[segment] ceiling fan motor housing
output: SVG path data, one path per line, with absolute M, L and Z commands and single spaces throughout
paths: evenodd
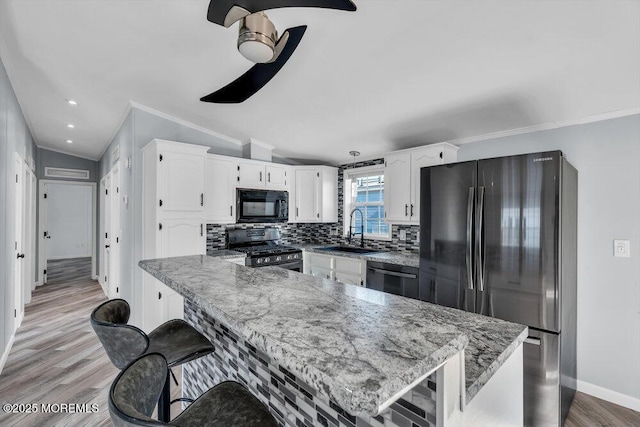
M 265 63 L 270 61 L 273 57 L 275 53 L 275 45 L 277 41 L 277 32 L 274 25 L 263 12 L 259 12 L 247 16 L 242 19 L 239 26 L 238 49 L 242 55 L 251 61 L 257 63 Z

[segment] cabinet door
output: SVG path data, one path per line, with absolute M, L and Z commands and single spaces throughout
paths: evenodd
M 235 197 L 237 164 L 233 159 L 207 158 L 205 197 L 206 220 L 217 224 L 232 223 L 236 223 L 235 212 Z
M 318 171 L 314 169 L 295 170 L 295 212 L 294 214 L 295 222 L 317 222 L 319 219 L 319 213 L 318 211 L 319 205 L 318 201 L 319 185 Z
M 160 282 L 147 273 L 145 273 L 143 281 L 143 328 L 146 333 L 148 333 L 164 322 L 164 315 L 162 294 L 159 291 Z
M 385 222 L 390 223 L 405 223 L 410 221 L 410 205 L 411 195 L 410 191 L 411 173 L 411 157 L 409 153 L 399 153 L 397 154 L 390 154 L 385 157 L 385 166 L 384 173 L 385 185 L 384 194 Z
M 266 181 L 265 166 L 264 164 L 249 162 L 238 162 L 238 186 L 245 188 L 257 188 L 264 187 Z
M 277 188 L 279 189 L 287 187 L 287 168 L 282 166 L 266 165 L 266 186 L 269 188 Z
M 159 250 L 158 257 L 170 257 L 205 254 L 206 252 L 206 228 L 203 221 L 196 219 L 165 219 L 160 222 L 162 227 L 159 231 Z
M 325 269 L 315 266 L 311 266 L 310 271 L 310 273 L 312 276 L 326 279 L 333 280 L 333 274 L 331 270 Z
M 168 211 L 204 211 L 204 186 L 206 157 L 201 154 L 183 153 L 161 150 L 161 159 L 158 166 L 158 194 L 159 198 L 158 205 L 161 212 Z
M 364 286 L 364 281 L 360 275 L 351 274 L 339 272 L 335 271 L 335 280 L 342 283 L 355 285 L 358 286 Z
M 437 165 L 443 163 L 443 147 L 427 147 L 422 149 L 413 151 L 411 153 L 411 196 L 410 209 L 409 209 L 411 221 L 416 224 L 419 224 L 420 192 L 420 172 L 421 168 Z

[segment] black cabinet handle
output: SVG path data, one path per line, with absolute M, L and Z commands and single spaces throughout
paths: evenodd
M 259 174 L 259 179 L 261 183 L 262 181 L 262 174 L 263 176 L 262 171 L 260 171 Z
M 271 182 L 270 177 L 270 172 L 267 173 L 268 182 L 270 183 Z
M 200 205 L 203 206 L 204 204 L 204 195 L 205 194 L 201 193 L 200 198 Z
M 26 257 L 25 256 L 25 254 L 18 254 L 17 257 L 18 259 Z
M 110 245 L 105 245 L 105 248 L 110 248 Z
M 412 216 L 413 218 L 414 214 L 414 206 L 415 205 L 411 204 L 410 211 L 410 216 Z
M 162 297 L 162 296 L 161 292 L 158 292 L 158 299 L 161 299 Z
M 232 211 L 233 207 L 234 206 L 230 205 L 230 216 L 233 216 L 233 212 Z
M 408 216 L 408 204 L 405 204 L 405 216 Z
M 203 224 L 200 224 L 200 236 L 203 236 Z

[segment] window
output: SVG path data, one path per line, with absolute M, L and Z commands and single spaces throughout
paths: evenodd
M 350 221 L 350 214 L 354 209 L 358 209 L 362 212 L 362 216 L 357 212 L 353 213 L 352 231 L 358 234 L 363 226 L 366 239 L 391 239 L 390 226 L 384 222 L 384 169 L 382 165 L 375 166 L 350 169 L 344 171 L 344 234 L 348 237 Z

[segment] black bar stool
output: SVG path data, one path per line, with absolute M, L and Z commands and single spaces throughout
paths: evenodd
M 168 425 L 185 427 L 192 426 L 259 427 L 277 427 L 277 423 L 266 407 L 249 391 L 239 383 L 232 381 L 225 381 L 213 387 L 199 397 L 179 415 L 168 423 L 159 423 L 150 417 L 156 402 L 168 377 L 168 368 L 166 359 L 160 353 L 150 353 L 139 358 L 123 369 L 118 375 L 111 386 L 108 399 L 110 414 L 115 426 L 138 426 Z
M 213 352 L 214 348 L 209 340 L 186 322 L 179 319 L 171 320 L 159 326 L 147 335 L 137 327 L 127 324 L 130 316 L 130 306 L 124 299 L 113 299 L 99 305 L 91 314 L 91 324 L 111 361 L 119 369 L 123 369 L 133 361 L 144 354 L 153 353 L 161 353 L 165 359 L 169 369 Z M 168 375 L 161 393 L 158 397 L 158 420 L 167 422 L 170 418 L 170 388 L 170 381 Z

